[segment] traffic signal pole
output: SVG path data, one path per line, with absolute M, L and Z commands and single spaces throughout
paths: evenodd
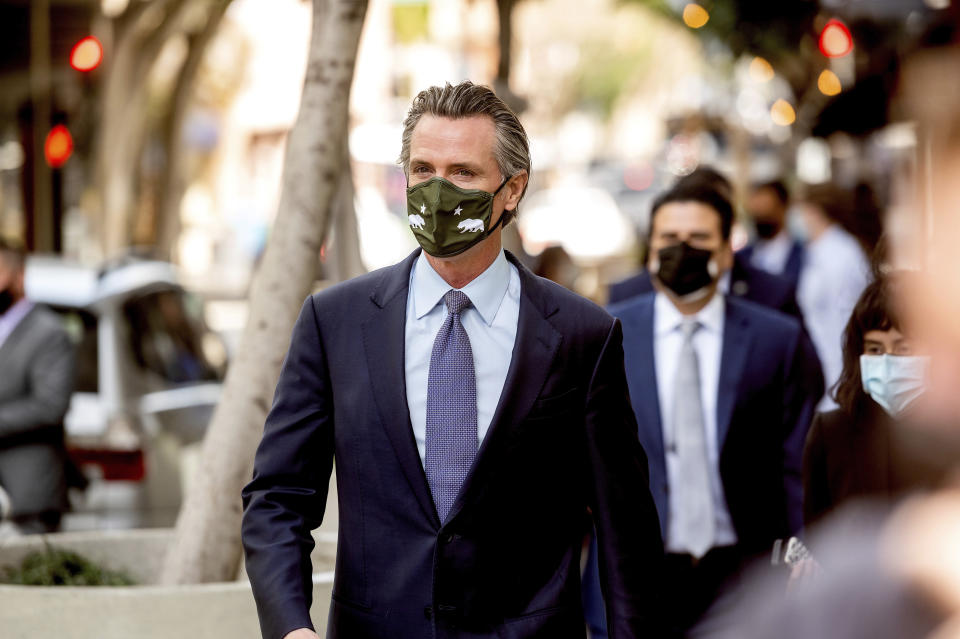
M 25 240 L 29 250 L 39 252 L 53 252 L 59 243 L 54 239 L 57 232 L 54 221 L 54 182 L 51 168 L 46 163 L 43 151 L 47 134 L 51 124 L 51 80 L 50 13 L 49 0 L 30 0 L 30 65 L 29 70 L 32 110 L 32 183 L 28 206 L 25 212 L 27 219 Z

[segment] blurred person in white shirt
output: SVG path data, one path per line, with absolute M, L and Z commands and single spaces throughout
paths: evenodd
M 797 298 L 807 328 L 823 367 L 825 385 L 828 390 L 836 384 L 842 370 L 842 334 L 858 298 L 871 279 L 870 264 L 859 241 L 839 224 L 844 212 L 845 198 L 835 187 L 825 186 L 812 188 L 798 204 L 799 219 L 795 221 L 806 237 L 806 252 L 798 283 Z M 828 392 L 819 405 L 820 410 L 828 410 L 837 406 Z

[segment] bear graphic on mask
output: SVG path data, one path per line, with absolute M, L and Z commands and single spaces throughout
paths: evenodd
M 415 214 L 411 214 L 413 215 L 408 215 L 409 224 L 413 227 L 419 229 L 424 229 L 424 220 L 422 216 Z
M 484 227 L 483 221 L 479 219 L 465 219 L 459 223 L 457 228 L 459 229 L 461 233 L 465 233 L 470 232 L 470 233 L 483 231 Z

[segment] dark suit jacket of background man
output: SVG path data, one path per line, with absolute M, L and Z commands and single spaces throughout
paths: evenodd
M 74 348 L 57 315 L 45 308 L 35 306 L 16 326 L 0 347 L 0 483 L 10 496 L 13 517 L 35 516 L 45 512 L 63 512 L 68 507 L 65 471 L 66 455 L 64 444 L 63 418 L 68 408 L 74 377 Z
M 256 459 L 253 479 L 244 490 L 243 540 L 264 636 L 275 639 L 294 628 L 309 626 L 311 529 L 321 524 L 332 462 L 335 456 L 339 507 L 339 540 L 328 636 L 343 638 L 583 638 L 585 633 L 580 601 L 580 550 L 590 508 L 597 526 L 613 637 L 657 636 L 650 631 L 662 545 L 654 507 L 648 488 L 647 461 L 638 441 L 624 375 L 620 325 L 603 310 L 559 286 L 534 276 L 507 253 L 521 275 L 521 301 L 515 348 L 499 405 L 474 465 L 444 525 L 439 521 L 412 433 L 405 394 L 404 331 L 409 275 L 419 250 L 402 262 L 320 292 L 307 300 L 298 319 Z
M 749 556 L 769 552 L 774 540 L 795 533 L 802 524 L 802 493 L 801 470 L 803 447 L 819 395 L 810 395 L 804 379 L 809 363 L 800 324 L 790 317 L 727 295 L 726 299 L 717 405 L 717 430 L 721 481 L 740 549 Z M 639 426 L 639 438 L 649 458 L 650 484 L 665 537 L 668 502 L 667 472 L 654 359 L 654 294 L 647 294 L 610 307 L 610 312 L 622 321 L 628 383 Z
M 778 277 L 788 282 L 795 291 L 798 286 L 800 275 L 803 265 L 805 250 L 803 244 L 797 240 L 793 240 L 789 255 L 785 264 L 783 272 Z M 746 264 L 751 264 L 756 244 L 749 244 L 736 253 L 737 257 L 742 260 Z
M 796 286 L 784 278 L 751 266 L 742 251 L 735 254 L 734 264 L 730 272 L 730 288 L 728 296 L 741 298 L 774 309 L 798 319 L 802 322 L 802 314 L 796 301 Z M 608 304 L 612 304 L 653 291 L 654 289 L 649 272 L 645 268 L 635 275 L 609 286 Z
M 749 264 L 741 252 L 735 254 L 734 264 L 730 272 L 730 290 L 727 295 L 727 299 L 738 298 L 775 310 L 795 318 L 803 325 L 802 313 L 796 301 L 795 288 L 785 278 L 768 273 Z M 654 286 L 649 272 L 644 268 L 638 274 L 610 286 L 608 303 L 612 305 L 654 291 Z M 806 386 L 806 393 L 815 396 L 822 396 L 825 390 L 822 367 L 812 341 L 804 327 L 803 336 L 803 346 L 807 368 L 803 376 Z

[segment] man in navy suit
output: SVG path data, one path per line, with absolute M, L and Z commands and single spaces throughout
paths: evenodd
M 751 264 L 749 251 L 741 251 L 735 254 L 732 266 L 721 278 L 719 283 L 720 289 L 724 294 L 736 296 L 779 311 L 803 321 L 802 314 L 796 299 L 797 279 L 799 275 L 800 255 L 792 256 L 791 268 L 796 267 L 796 272 L 788 271 L 790 277 L 780 274 L 774 274 Z M 653 281 L 645 268 L 635 275 L 610 285 L 608 293 L 608 303 L 613 304 L 654 290 Z M 691 174 L 680 179 L 675 186 L 680 187 L 698 185 L 715 190 L 728 200 L 732 199 L 733 187 L 725 176 L 709 167 L 700 167 Z M 785 207 L 782 212 L 785 217 Z
M 781 277 L 787 281 L 795 292 L 797 288 L 805 252 L 802 244 L 791 236 L 787 228 L 787 218 L 789 202 L 789 193 L 784 183 L 780 179 L 755 185 L 747 201 L 747 213 L 753 223 L 756 235 L 755 240 L 738 252 L 746 264 L 763 271 Z
M 527 184 L 530 162 L 526 135 L 515 115 L 488 89 L 468 83 L 424 90 L 415 99 L 404 125 L 401 162 L 408 177 L 408 212 L 412 229 L 422 247 L 403 262 L 320 292 L 304 302 L 255 460 L 254 478 L 244 489 L 243 542 L 264 638 L 315 637 L 309 615 L 311 530 L 320 524 L 334 457 L 339 499 L 339 541 L 328 638 L 584 638 L 585 628 L 580 599 L 580 552 L 589 512 L 597 530 L 607 612 L 614 637 L 658 636 L 654 621 L 663 544 L 624 374 L 621 325 L 600 308 L 531 273 L 501 248 L 500 225 L 513 216 Z
M 800 473 L 803 444 L 822 385 L 814 389 L 806 379 L 819 368 L 797 320 L 718 291 L 719 278 L 734 262 L 729 240 L 733 214 L 729 201 L 718 191 L 702 184 L 680 184 L 657 199 L 651 213 L 649 272 L 655 273 L 656 291 L 612 305 L 609 310 L 623 323 L 626 371 L 641 442 L 648 454 L 651 486 L 667 551 L 662 594 L 668 625 L 674 635 L 683 636 L 722 592 L 724 583 L 738 572 L 746 560 L 769 553 L 775 540 L 796 532 L 802 522 Z M 590 625 L 603 627 L 594 614 Z

